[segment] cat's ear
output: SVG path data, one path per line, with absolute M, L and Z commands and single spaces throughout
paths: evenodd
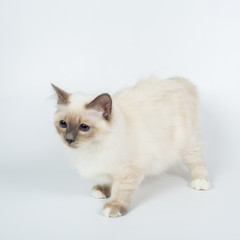
M 87 105 L 87 108 L 91 108 L 96 110 L 99 111 L 103 112 L 103 116 L 106 120 L 110 120 L 110 116 L 112 111 L 112 100 L 110 95 L 106 93 L 105 93 L 103 94 L 102 94 L 97 97 Z
M 51 84 L 56 93 L 58 97 L 57 103 L 60 104 L 68 104 L 69 102 L 69 100 L 70 94 L 63 90 L 53 84 Z

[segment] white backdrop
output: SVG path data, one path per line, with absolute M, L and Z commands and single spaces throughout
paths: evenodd
M 127 0 L 116 1 L 104 0 L 34 1 L 30 0 L 10 1 L 0 0 L 0 111 L 1 115 L 0 154 L 0 240 L 12 239 L 106 239 L 240 239 L 239 225 L 240 199 L 239 185 L 240 181 L 239 145 L 240 101 L 240 2 L 228 0 L 196 1 L 189 0 L 147 1 Z M 169 174 L 145 181 L 136 193 L 131 212 L 124 217 L 117 219 L 106 219 L 100 214 L 104 201 L 92 199 L 89 195 L 92 184 L 80 178 L 63 154 L 58 137 L 52 123 L 55 102 L 49 98 L 53 92 L 50 86 L 50 81 L 69 92 L 79 90 L 91 93 L 114 92 L 124 87 L 133 85 L 139 79 L 153 74 L 161 78 L 180 76 L 188 78 L 198 87 L 203 107 L 203 117 L 204 139 L 207 144 L 205 159 L 213 186 L 211 190 L 206 192 L 198 192 L 189 188 L 187 172 L 177 169 Z

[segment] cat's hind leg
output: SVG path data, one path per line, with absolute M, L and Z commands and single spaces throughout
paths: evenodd
M 109 185 L 95 185 L 92 189 L 92 196 L 98 199 L 102 199 L 109 198 L 111 195 L 111 186 Z
M 208 180 L 208 173 L 202 157 L 202 144 L 197 144 L 184 150 L 183 159 L 184 164 L 188 167 L 191 175 L 191 186 L 193 189 L 200 190 L 207 190 L 210 188 L 210 184 Z

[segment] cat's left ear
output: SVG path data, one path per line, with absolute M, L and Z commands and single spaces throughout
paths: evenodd
M 59 104 L 63 104 L 65 105 L 69 103 L 69 98 L 71 94 L 66 92 L 66 91 L 63 90 L 53 84 L 51 84 L 56 93 L 57 93 L 58 99 L 57 103 Z
M 101 112 L 103 112 L 103 116 L 106 120 L 110 120 L 110 116 L 112 111 L 112 100 L 110 95 L 106 93 L 102 94 L 97 97 L 87 105 L 87 108 L 91 108 Z

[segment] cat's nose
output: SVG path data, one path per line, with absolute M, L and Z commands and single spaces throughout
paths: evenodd
M 66 140 L 68 143 L 69 144 L 70 144 L 76 140 L 72 139 L 66 138 Z

